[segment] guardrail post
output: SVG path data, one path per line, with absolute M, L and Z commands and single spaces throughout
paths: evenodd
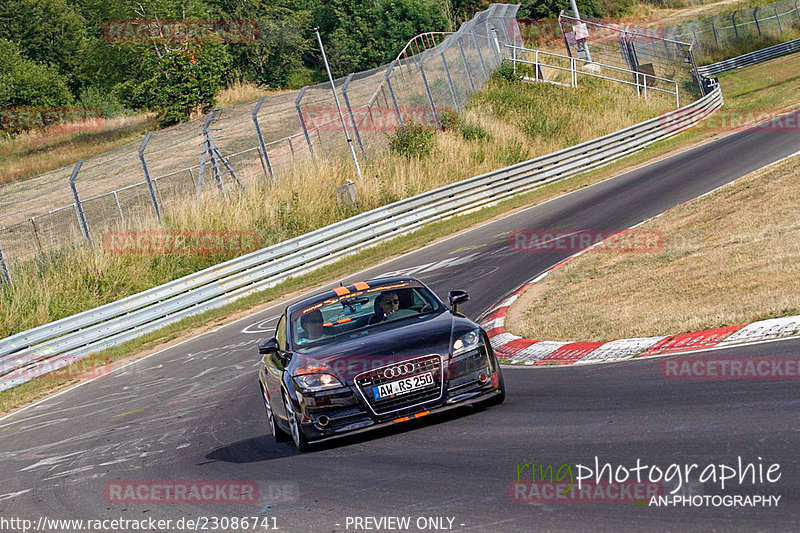
M 402 117 L 390 79 L 396 62 L 392 62 L 387 68 L 384 79 L 385 85 L 389 90 L 390 95 L 392 100 L 392 104 L 395 110 L 399 125 L 402 127 L 404 124 Z M 384 92 L 384 100 L 388 102 Z
M 782 25 L 778 11 L 777 4 L 775 4 L 774 6 L 773 4 L 776 19 L 779 27 L 779 32 L 783 34 L 783 30 Z
M 273 183 L 275 182 L 274 172 L 267 151 L 258 119 L 258 113 L 265 99 L 266 98 L 262 96 L 258 101 L 252 112 L 252 116 L 259 143 L 259 149 L 262 168 Z
M 734 11 L 731 16 L 732 22 L 737 41 L 739 38 L 739 34 L 738 29 L 736 23 L 736 15 L 739 11 Z
M 459 102 L 457 96 L 446 60 L 446 59 L 443 49 L 440 53 L 445 71 L 452 99 L 456 110 L 459 110 L 460 108 Z
M 759 8 L 755 6 L 754 10 L 753 15 L 759 36 L 762 35 L 758 17 L 758 12 Z
M 301 89 L 295 102 L 295 106 L 297 111 L 301 127 L 302 127 L 303 131 L 312 159 L 316 160 L 305 121 L 301 110 L 300 103 L 305 94 L 308 87 L 306 86 Z
M 439 119 L 438 113 L 433 99 L 432 93 L 430 89 L 424 69 L 424 64 L 422 60 L 423 55 L 419 56 L 419 68 L 420 72 L 426 92 L 437 126 L 437 127 L 441 127 L 441 123 Z
M 484 62 L 482 54 L 479 46 L 477 40 L 475 33 L 471 33 L 472 37 L 473 43 L 476 49 L 481 67 L 484 74 L 484 81 L 488 80 L 489 77 L 487 68 Z
M 138 152 L 139 158 L 141 163 L 146 184 L 147 185 L 155 213 L 160 224 L 161 221 L 161 215 L 155 191 L 149 173 L 144 155 L 144 151 L 152 136 L 152 132 L 148 132 L 140 145 Z
M 83 235 L 88 244 L 92 243 L 82 203 L 79 196 L 76 183 L 77 175 L 82 165 L 83 160 L 79 160 L 76 164 L 69 179 L 69 183 L 74 197 L 77 216 Z
M 0 246 L 0 284 L 11 285 L 11 279 L 7 265 L 4 256 L 2 246 Z
M 458 39 L 457 42 L 462 60 L 464 64 L 465 69 L 467 76 L 470 89 L 472 93 L 476 93 L 476 88 L 472 77 L 466 57 L 461 40 L 462 39 Z M 516 70 L 516 64 L 515 67 Z
M 353 72 L 347 76 L 342 87 L 342 92 L 345 104 L 353 126 L 356 139 L 363 157 L 366 157 L 366 153 L 362 141 L 357 123 L 347 93 L 348 86 L 351 82 L 354 75 Z

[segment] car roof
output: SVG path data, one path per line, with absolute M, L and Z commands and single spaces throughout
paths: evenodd
M 374 289 L 404 282 L 411 282 L 423 284 L 422 282 L 411 276 L 393 276 L 366 280 L 344 285 L 319 293 L 291 305 L 287 308 L 287 312 L 291 314 L 298 309 L 302 309 L 314 304 L 328 299 L 346 295 L 364 290 Z

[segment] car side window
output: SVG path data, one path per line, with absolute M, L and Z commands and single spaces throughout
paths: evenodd
M 284 351 L 288 350 L 286 332 L 286 325 L 285 314 L 280 319 L 276 328 L 275 336 L 277 340 L 280 350 Z

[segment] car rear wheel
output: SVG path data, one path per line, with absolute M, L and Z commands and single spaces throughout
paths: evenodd
M 300 452 L 306 452 L 309 448 L 309 444 L 307 439 L 304 434 L 303 434 L 291 401 L 286 392 L 284 390 L 284 402 L 292 439 L 295 445 Z
M 267 418 L 267 424 L 272 436 L 276 442 L 284 442 L 289 439 L 289 435 L 278 425 L 273 412 L 270 401 L 266 392 L 262 384 L 261 391 L 265 406 Z

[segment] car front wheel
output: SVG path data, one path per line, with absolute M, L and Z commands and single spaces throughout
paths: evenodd
M 309 444 L 307 439 L 304 434 L 303 434 L 298 421 L 298 417 L 293 407 L 291 400 L 286 392 L 284 390 L 284 402 L 290 428 L 292 440 L 299 451 L 304 452 L 309 449 Z
M 267 424 L 271 434 L 276 442 L 284 442 L 289 439 L 289 435 L 278 425 L 273 412 L 271 404 L 265 389 L 264 389 L 263 384 L 260 388 L 265 406 L 267 418 Z

